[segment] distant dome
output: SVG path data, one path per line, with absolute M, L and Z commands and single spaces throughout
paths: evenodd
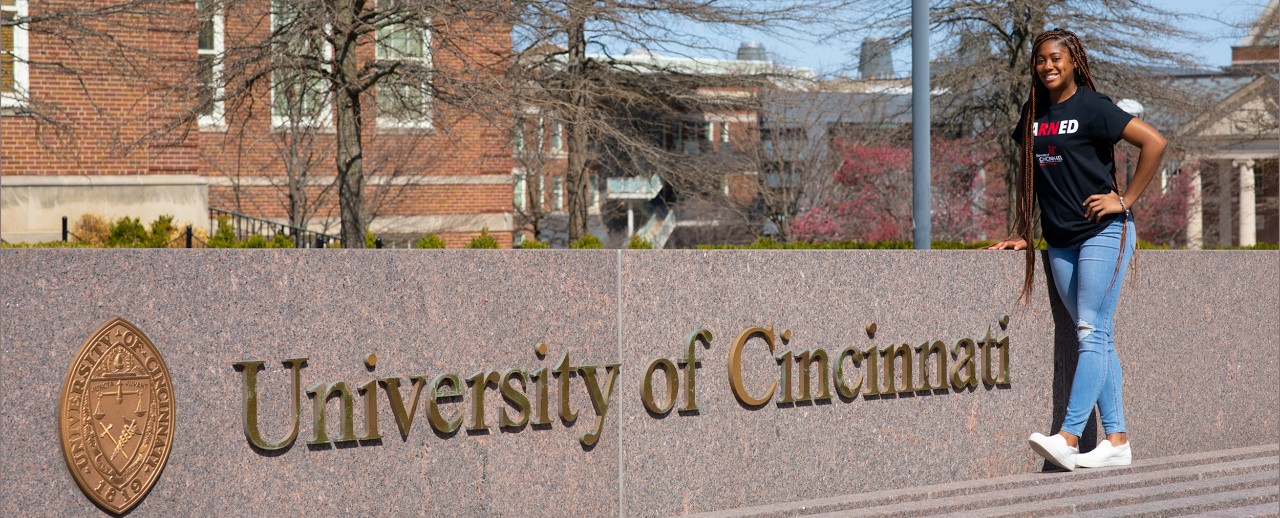
M 641 47 L 629 47 L 626 51 L 626 56 L 639 57 L 652 57 L 656 54 L 648 50 Z
M 743 42 L 740 46 L 737 52 L 737 60 L 746 61 L 768 61 L 765 50 L 762 44 L 758 42 Z
M 1122 99 L 1116 103 L 1117 107 L 1130 114 L 1136 116 L 1142 114 L 1144 111 L 1144 106 L 1138 101 L 1131 99 Z

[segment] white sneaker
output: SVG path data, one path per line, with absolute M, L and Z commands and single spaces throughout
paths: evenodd
M 1080 467 L 1092 468 L 1114 466 L 1126 466 L 1132 464 L 1132 455 L 1130 446 L 1127 442 L 1120 446 L 1113 446 L 1109 441 L 1104 439 L 1090 452 L 1076 456 L 1076 465 Z
M 1030 447 L 1038 454 L 1055 465 L 1069 471 L 1073 471 L 1076 466 L 1076 460 L 1079 448 L 1068 446 L 1064 437 L 1058 434 L 1047 437 L 1037 432 L 1032 434 L 1028 440 Z

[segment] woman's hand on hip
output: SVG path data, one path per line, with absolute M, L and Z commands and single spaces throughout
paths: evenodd
M 1087 197 L 1082 205 L 1084 208 L 1084 216 L 1091 221 L 1099 221 L 1104 215 L 1111 214 L 1118 214 L 1126 211 L 1117 192 L 1113 191 L 1106 194 L 1097 194 Z
M 1023 250 L 1027 248 L 1027 241 L 1024 239 L 1018 238 L 1020 239 L 1010 239 L 997 243 L 986 248 L 989 250 L 1002 250 L 1006 249 L 1019 250 Z

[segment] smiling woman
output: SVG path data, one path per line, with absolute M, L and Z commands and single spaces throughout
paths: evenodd
M 1074 32 L 1056 28 L 1038 35 L 1032 47 L 1031 90 L 1013 137 L 1023 145 L 1023 159 L 1015 235 L 991 248 L 1026 250 L 1026 268 L 1021 298 L 1027 302 L 1033 282 L 1035 256 L 1031 221 L 1037 201 L 1040 207 L 1043 236 L 1047 242 L 1050 267 L 1060 298 L 1077 327 L 1078 359 L 1062 430 L 1049 437 L 1036 433 L 1028 439 L 1033 450 L 1061 468 L 1130 465 L 1132 458 L 1124 421 L 1121 366 L 1114 346 L 1112 318 L 1119 301 L 1120 289 L 1137 241 L 1130 211 L 1158 169 L 1166 142 L 1155 129 L 1116 106 L 1110 98 L 1096 91 L 1084 43 Z M 1136 172 L 1122 195 L 1119 190 L 1113 147 L 1121 138 L 1140 149 Z M 1093 451 L 1079 455 L 1078 440 L 1096 404 L 1107 437 Z

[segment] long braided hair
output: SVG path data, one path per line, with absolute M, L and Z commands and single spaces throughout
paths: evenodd
M 1021 129 L 1023 152 L 1023 166 L 1021 172 L 1018 213 L 1023 225 L 1018 236 L 1026 242 L 1026 270 L 1020 299 L 1024 304 L 1029 302 L 1034 278 L 1035 262 L 1035 248 L 1033 238 L 1033 214 L 1035 205 L 1034 164 L 1034 136 L 1032 130 L 1038 107 L 1048 108 L 1049 102 L 1049 92 L 1036 73 L 1035 54 L 1045 42 L 1056 41 L 1069 52 L 1074 68 L 1074 79 L 1078 87 L 1086 87 L 1090 90 L 1097 91 L 1090 69 L 1088 55 L 1079 37 L 1073 31 L 1056 28 L 1037 35 L 1032 46 L 1032 58 L 1029 66 L 1031 82 L 1031 87 L 1022 116 L 1023 124 Z M 1113 158 L 1112 171 L 1113 183 L 1118 186 L 1117 173 Z M 1124 245 L 1122 232 L 1121 250 Z

